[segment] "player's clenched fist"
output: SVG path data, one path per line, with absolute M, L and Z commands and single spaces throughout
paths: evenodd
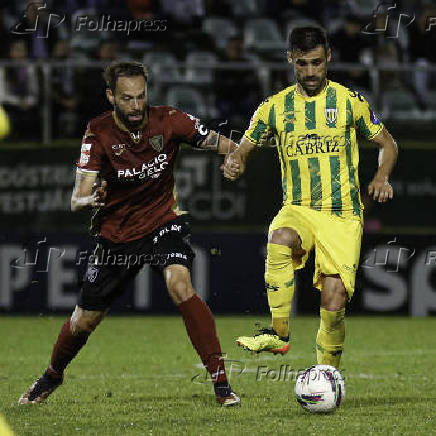
M 236 151 L 231 153 L 226 156 L 223 168 L 224 177 L 232 181 L 238 179 L 243 173 L 245 169 L 245 163 L 240 154 Z
M 94 178 L 86 177 L 79 173 L 76 176 L 76 183 L 71 200 L 71 208 L 73 212 L 88 207 L 101 207 L 105 205 L 105 201 L 107 194 L 107 182 L 103 180 L 100 186 L 94 182 Z
M 379 202 L 385 202 L 389 199 L 393 199 L 393 189 L 389 182 L 387 177 L 375 176 L 373 180 L 369 183 L 368 191 L 369 195 L 375 200 Z

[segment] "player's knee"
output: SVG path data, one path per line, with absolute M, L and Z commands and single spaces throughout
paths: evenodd
M 300 239 L 296 231 L 290 228 L 280 228 L 271 232 L 269 236 L 268 242 L 271 243 L 281 245 L 285 245 L 293 249 L 298 248 L 301 244 Z
M 186 279 L 181 278 L 170 281 L 169 288 L 170 294 L 176 304 L 179 304 L 185 301 L 194 295 L 194 291 L 190 283 Z
M 104 314 L 103 312 L 95 311 L 84 311 L 80 308 L 76 308 L 71 317 L 70 322 L 71 327 L 71 331 L 73 335 L 78 335 L 84 333 L 92 333 L 96 328 L 103 318 Z

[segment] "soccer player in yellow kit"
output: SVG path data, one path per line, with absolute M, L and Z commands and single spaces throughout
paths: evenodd
M 289 318 L 294 286 L 294 271 L 304 266 L 310 251 L 315 249 L 315 270 L 313 283 L 321 292 L 320 325 L 316 339 L 317 363 L 339 366 L 345 338 L 344 316 L 346 303 L 353 295 L 361 242 L 363 206 L 360 199 L 358 169 L 359 152 L 356 137 L 358 133 L 380 146 L 379 166 L 367 190 L 374 200 L 384 202 L 393 197 L 393 191 L 388 179 L 397 157 L 397 147 L 395 141 L 360 94 L 327 79 L 326 73 L 331 54 L 325 33 L 320 27 L 301 27 L 293 30 L 290 36 L 287 56 L 294 69 L 296 83 L 264 101 L 255 112 L 239 146 L 227 159 L 224 168 L 224 176 L 233 181 L 244 172 L 247 157 L 254 148 L 262 145 L 273 135 L 276 141 L 281 167 L 283 195 L 283 205 L 269 227 L 265 279 L 272 320 L 271 328 L 261 330 L 258 335 L 238 337 L 237 343 L 247 349 L 258 352 L 265 351 L 284 354 L 289 350 Z

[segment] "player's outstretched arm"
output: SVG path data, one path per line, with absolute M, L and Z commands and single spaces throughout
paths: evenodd
M 199 145 L 199 148 L 206 150 L 215 151 L 219 154 L 227 155 L 232 152 L 237 148 L 237 144 L 230 139 L 225 136 L 218 133 L 213 130 L 207 132 L 207 136 L 203 139 Z
M 104 202 L 106 197 L 107 182 L 103 181 L 99 187 L 96 183 L 97 173 L 91 172 L 87 173 L 82 171 L 79 169 L 76 173 L 75 185 L 72 193 L 71 202 L 71 210 L 76 211 L 88 207 L 104 206 Z
M 373 179 L 368 186 L 368 193 L 375 200 L 379 202 L 385 202 L 389 199 L 393 199 L 393 189 L 389 182 L 389 177 L 397 159 L 398 154 L 398 150 L 396 142 L 386 128 L 382 128 L 384 129 L 376 136 L 371 140 L 378 145 L 380 149 L 379 156 L 379 167 Z

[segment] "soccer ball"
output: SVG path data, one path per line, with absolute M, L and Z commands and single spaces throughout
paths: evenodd
M 295 393 L 297 401 L 304 409 L 314 413 L 324 413 L 334 411 L 342 402 L 345 396 L 345 385 L 343 377 L 335 367 L 328 365 L 314 365 L 298 375 L 295 387 Z

